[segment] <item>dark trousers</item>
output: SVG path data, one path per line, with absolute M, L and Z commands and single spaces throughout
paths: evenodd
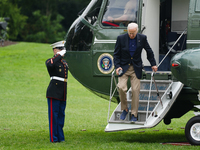
M 47 98 L 48 106 L 48 111 L 49 125 L 50 141 L 51 142 L 61 142 L 65 140 L 64 135 L 63 129 L 64 125 L 65 115 L 66 101 L 61 101 L 53 99 Z

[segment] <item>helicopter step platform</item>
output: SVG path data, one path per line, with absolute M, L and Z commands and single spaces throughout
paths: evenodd
M 109 123 L 113 123 L 118 124 L 116 123 L 121 124 L 131 124 L 144 125 L 146 123 L 144 122 L 136 122 L 126 121 L 122 120 L 124 121 L 120 120 L 122 121 L 113 121 L 115 122 L 109 121 Z
M 131 88 L 128 90 L 127 95 L 127 100 L 129 111 L 125 119 L 126 120 L 120 120 L 120 116 L 122 112 L 121 107 L 121 103 L 119 103 L 108 121 L 108 125 L 106 127 L 105 131 L 108 132 L 127 130 L 139 129 L 144 128 L 150 128 L 155 126 L 162 120 L 169 110 L 173 104 L 180 92 L 183 86 L 184 85 L 180 82 L 174 82 L 171 80 L 156 80 L 153 84 L 151 80 L 141 80 L 140 83 L 141 81 L 139 100 L 138 115 L 137 119 L 139 119 L 135 122 L 130 122 L 131 116 L 131 99 L 132 95 Z

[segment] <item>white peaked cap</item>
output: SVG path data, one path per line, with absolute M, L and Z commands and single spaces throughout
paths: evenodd
M 53 48 L 60 47 L 64 47 L 64 45 L 66 41 L 62 40 L 64 41 L 61 41 L 54 43 L 49 46 L 52 46 Z

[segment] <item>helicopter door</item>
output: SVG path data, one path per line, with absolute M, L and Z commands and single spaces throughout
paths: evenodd
M 142 24 L 141 29 L 142 27 L 143 34 L 147 35 L 147 38 L 149 43 L 151 47 L 154 52 L 155 57 L 156 61 L 157 62 L 158 62 L 159 54 L 159 22 L 160 0 L 143 0 L 142 17 Z M 144 66 L 145 70 L 151 70 L 151 68 L 149 62 L 146 58 L 147 58 L 146 54 L 147 53 L 143 51 L 142 56 Z
M 200 46 L 200 39 L 199 41 L 200 37 L 200 0 L 190 0 L 189 12 L 188 21 L 188 31 L 187 44 L 187 48 L 198 47 Z

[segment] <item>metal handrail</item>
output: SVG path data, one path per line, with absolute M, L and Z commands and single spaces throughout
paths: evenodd
M 155 74 L 154 70 L 151 75 L 151 81 L 150 85 L 149 94 L 147 106 L 146 119 L 147 121 L 148 116 L 149 106 L 149 102 L 151 94 L 151 92 L 152 80 L 153 80 L 157 91 L 157 95 L 159 98 L 160 103 L 161 103 L 163 109 L 163 105 L 161 99 L 159 95 L 159 93 L 154 77 L 154 72 Z M 159 67 L 165 59 L 169 54 L 174 47 L 183 35 L 187 30 L 187 28 L 185 28 L 185 29 L 179 37 L 175 42 L 168 52 L 158 65 L 157 67 Z
M 156 82 L 155 81 L 154 77 L 154 73 L 153 71 L 152 76 L 153 80 L 157 91 L 157 95 L 159 98 L 159 100 L 161 104 L 161 105 L 163 109 L 163 106 L 159 93 Z
M 108 112 L 107 122 L 109 122 L 110 115 L 110 111 L 111 101 L 116 90 L 118 90 L 117 83 L 115 77 L 114 73 L 115 75 L 115 68 L 112 73 L 111 80 L 110 93 L 109 105 Z M 115 87 L 116 86 L 114 90 L 112 92 L 113 84 L 113 79 L 115 83 Z
M 146 116 L 146 120 L 147 120 L 149 108 L 149 102 L 151 94 L 152 80 L 152 76 L 151 79 L 150 86 L 148 100 L 147 107 Z M 153 75 L 153 72 L 152 73 Z
M 183 35 L 187 30 L 187 28 L 185 28 L 185 29 L 179 37 L 175 42 L 168 52 L 158 65 L 158 67 L 161 65 L 164 60 L 172 50 L 177 43 Z

